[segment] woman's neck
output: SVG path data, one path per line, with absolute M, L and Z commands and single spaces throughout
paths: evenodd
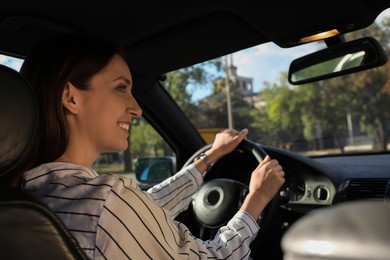
M 78 164 L 86 167 L 91 168 L 93 164 L 96 160 L 98 157 L 98 155 L 94 156 L 91 156 L 86 152 L 81 149 L 77 149 L 76 151 L 69 151 L 69 149 L 67 149 L 64 154 L 59 157 L 54 161 L 59 162 L 66 162 Z

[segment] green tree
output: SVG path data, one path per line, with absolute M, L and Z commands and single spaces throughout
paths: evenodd
M 384 66 L 355 74 L 346 77 L 348 81 L 353 81 L 353 89 L 352 93 L 353 99 L 351 103 L 354 104 L 355 109 L 359 109 L 361 115 L 358 119 L 361 129 L 366 132 L 373 135 L 376 145 L 381 149 L 386 150 L 390 132 L 390 66 L 387 64 Z M 378 39 L 382 46 L 385 46 L 385 50 L 387 54 L 390 54 L 390 31 L 389 27 L 390 23 L 390 17 L 385 17 L 380 24 L 375 23 L 365 31 L 361 30 L 350 34 L 350 38 L 357 38 L 367 36 L 367 34 Z
M 259 132 L 258 141 L 264 143 L 276 146 L 285 147 L 289 147 L 292 140 L 302 140 L 302 126 L 300 106 L 300 98 L 295 90 L 295 87 L 290 86 L 287 81 L 287 73 L 281 73 L 279 80 L 277 83 L 271 85 L 266 81 L 264 90 L 259 93 L 259 98 L 265 106 L 253 110 L 251 114 L 253 119 L 252 127 L 256 128 Z
M 179 106 L 190 119 L 195 121 L 199 120 L 200 112 L 192 101 L 192 95 L 195 88 L 203 87 L 208 82 L 212 76 L 206 69 L 207 66 L 212 66 L 218 69 L 220 62 L 216 60 L 205 64 L 197 65 L 168 73 L 165 80 L 161 82 L 165 89 L 169 92 L 173 99 L 177 102 Z M 142 118 L 131 127 L 131 146 L 130 153 L 125 158 L 148 156 L 153 156 L 172 155 L 172 151 L 170 148 L 157 132 Z
M 139 123 L 132 126 L 131 144 L 132 142 L 131 151 L 132 155 L 136 158 L 140 157 L 149 156 L 161 156 L 170 155 L 170 150 L 166 146 L 165 142 L 152 126 L 145 121 L 145 120 L 141 118 Z
M 221 83 L 218 88 L 214 88 L 212 94 L 199 102 L 197 107 L 201 109 L 203 117 L 198 121 L 202 127 L 217 128 L 228 128 L 227 98 L 226 87 L 226 79 L 219 77 L 221 78 L 216 79 Z M 232 112 L 233 122 L 236 129 L 248 128 L 252 120 L 251 111 L 253 107 L 249 102 L 245 101 L 241 93 L 235 85 L 230 81 L 230 92 L 231 106 L 235 108 Z
M 219 58 L 203 63 L 192 66 L 168 73 L 167 78 L 163 83 L 163 85 L 187 116 L 198 126 L 202 126 L 204 121 L 207 120 L 207 115 L 203 114 L 201 109 L 197 105 L 197 101 L 193 102 L 193 94 L 195 90 L 203 88 L 204 89 L 210 86 L 218 73 L 222 70 L 222 59 Z

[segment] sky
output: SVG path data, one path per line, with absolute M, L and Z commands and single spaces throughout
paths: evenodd
M 290 48 L 282 48 L 273 43 L 268 43 L 261 46 L 248 49 L 233 54 L 233 63 L 237 68 L 237 74 L 241 76 L 253 78 L 254 91 L 257 92 L 261 89 L 264 81 L 273 82 L 279 77 L 281 72 L 288 70 L 290 62 L 296 58 L 308 54 L 309 52 L 313 52 L 319 49 L 320 45 L 317 43 L 306 44 L 305 46 L 299 46 L 292 49 Z
M 15 58 L 11 59 L 6 56 L 0 54 L 0 64 L 3 64 L 16 70 L 19 71 L 22 64 L 22 60 L 20 59 Z

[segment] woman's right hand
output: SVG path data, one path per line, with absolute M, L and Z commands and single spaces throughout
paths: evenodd
M 284 178 L 285 174 L 282 167 L 276 159 L 272 159 L 267 155 L 265 158 L 257 167 L 252 173 L 250 182 L 249 187 L 249 192 L 241 208 L 241 210 L 245 211 L 251 215 L 254 219 L 258 219 L 266 206 L 272 199 L 279 190 L 286 180 Z

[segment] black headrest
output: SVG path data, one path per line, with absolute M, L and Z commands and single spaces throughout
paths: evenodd
M 37 124 L 37 118 L 38 112 L 36 100 L 32 90 L 30 86 L 16 70 L 0 65 L 0 180 L 5 179 L 7 174 L 17 167 L 17 165 L 22 159 L 31 143 Z

